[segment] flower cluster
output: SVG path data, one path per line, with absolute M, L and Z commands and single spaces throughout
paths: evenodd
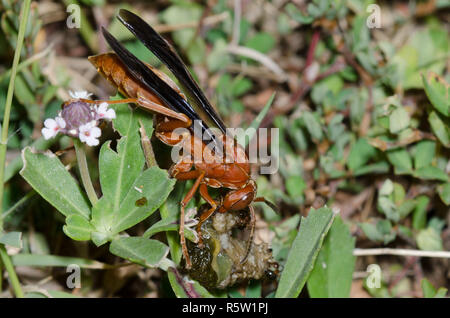
M 106 102 L 97 103 L 89 100 L 90 94 L 84 91 L 80 92 L 70 92 L 72 99 L 64 103 L 62 109 L 56 118 L 49 118 L 44 121 L 44 128 L 42 128 L 42 133 L 45 139 L 49 139 L 54 137 L 59 133 L 78 138 L 83 142 L 90 146 L 95 146 L 99 144 L 98 138 L 101 136 L 101 131 L 98 125 L 102 120 L 109 120 L 114 119 L 116 115 L 114 110 L 109 108 Z

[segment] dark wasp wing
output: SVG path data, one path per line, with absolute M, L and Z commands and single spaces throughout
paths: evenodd
M 201 133 L 205 135 L 205 139 L 212 140 L 216 149 L 222 149 L 220 143 L 204 121 L 200 118 L 198 114 L 187 101 L 183 98 L 163 80 L 141 61 L 137 58 L 113 37 L 106 29 L 102 28 L 103 35 L 110 46 L 135 79 L 141 83 L 157 96 L 168 106 L 174 111 L 182 113 L 186 115 L 194 122 L 201 125 Z M 202 136 L 196 136 L 203 140 Z M 197 132 L 195 128 L 193 132 Z
M 219 128 L 225 135 L 226 131 L 226 127 L 222 120 L 203 93 L 178 55 L 169 43 L 160 36 L 152 27 L 139 17 L 133 13 L 125 9 L 121 9 L 118 16 L 119 20 L 151 51 L 165 64 L 178 80 L 183 92 L 187 97 L 190 103 L 200 115 L 205 122 L 210 125 Z

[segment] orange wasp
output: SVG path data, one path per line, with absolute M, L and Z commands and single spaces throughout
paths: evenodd
M 90 61 L 105 78 L 116 87 L 127 98 L 116 101 L 105 101 L 110 104 L 125 103 L 133 103 L 154 113 L 155 136 L 167 145 L 174 146 L 183 143 L 192 151 L 173 164 L 168 173 L 178 180 L 195 180 L 193 185 L 181 202 L 180 223 L 179 233 L 181 238 L 181 245 L 187 268 L 191 268 L 191 261 L 188 254 L 184 234 L 185 208 L 198 189 L 201 196 L 211 207 L 202 214 L 196 229 L 199 234 L 199 246 L 203 246 L 200 226 L 216 211 L 221 213 L 249 208 L 251 219 L 251 231 L 247 254 L 242 263 L 246 260 L 253 238 L 255 217 L 253 208 L 250 204 L 254 201 L 267 201 L 262 198 L 255 198 L 257 189 L 255 181 L 250 178 L 250 166 L 244 149 L 232 138 L 227 135 L 224 123 L 193 79 L 183 62 L 170 45 L 150 26 L 138 16 L 122 8 L 118 16 L 119 20 L 152 52 L 163 62 L 176 77 L 184 92 L 165 74 L 138 59 L 113 37 L 109 32 L 102 28 L 103 35 L 114 52 L 89 57 Z M 208 187 L 230 189 L 221 200 L 215 200 L 208 194 Z M 225 148 L 229 160 L 213 160 L 220 151 L 216 150 Z M 185 128 L 188 134 L 175 134 L 176 128 Z M 209 127 L 219 128 L 220 133 L 212 133 Z M 200 156 L 193 151 L 196 146 L 201 148 Z M 200 126 L 200 133 L 194 129 L 194 122 Z M 204 136 L 211 141 L 206 144 Z M 215 146 L 212 150 L 211 143 Z

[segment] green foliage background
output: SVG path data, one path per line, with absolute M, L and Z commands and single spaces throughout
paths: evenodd
M 122 27 L 115 16 L 119 8 L 126 8 L 141 15 L 172 42 L 205 92 L 230 127 L 274 127 L 279 129 L 279 170 L 273 175 L 255 175 L 259 195 L 268 198 L 280 208 L 279 215 L 263 204 L 257 204 L 262 237 L 271 244 L 274 257 L 283 267 L 278 281 L 270 283 L 253 282 L 215 294 L 194 283 L 197 296 L 264 297 L 441 297 L 447 294 L 449 264 L 443 257 L 355 256 L 354 249 L 385 248 L 448 252 L 450 247 L 449 213 L 450 199 L 450 33 L 448 1 L 395 1 L 325 0 L 301 1 L 240 1 L 241 10 L 236 9 L 234 1 L 195 2 L 182 0 L 116 3 L 76 0 L 60 2 L 32 2 L 14 89 L 8 136 L 0 245 L 6 246 L 14 265 L 41 269 L 36 281 L 51 273 L 55 279 L 43 288 L 49 293 L 31 292 L 26 296 L 80 296 L 187 297 L 171 264 L 179 264 L 181 253 L 176 232 L 180 198 L 190 185 L 175 184 L 163 167 L 146 167 L 141 145 L 139 127 L 152 134 L 152 120 L 147 113 L 116 106 L 117 118 L 103 131 L 102 146 L 88 151 L 88 162 L 95 189 L 102 194 L 96 204 L 89 201 L 81 185 L 74 152 L 57 157 L 53 154 L 72 145 L 71 139 L 65 136 L 45 141 L 40 132 L 44 119 L 56 115 L 69 90 L 89 90 L 102 100 L 116 94 L 96 74 L 85 57 L 106 51 L 107 47 L 96 31 L 102 23 L 139 58 L 167 72 L 165 67 Z M 19 16 L 23 1 L 3 0 L 0 6 L 0 70 L 0 114 L 2 121 L 19 25 Z M 82 268 L 83 286 L 72 292 L 57 279 L 68 264 L 77 264 Z M 65 24 L 67 4 L 80 4 L 81 29 L 68 29 Z M 365 279 L 369 264 L 379 264 L 382 270 L 380 288 L 369 287 Z M 368 28 L 367 23 L 380 8 L 380 28 Z M 134 203 L 141 195 L 147 199 L 146 207 L 137 207 Z M 11 296 L 1 275 L 1 296 Z M 131 262 L 140 265 L 121 268 L 112 264 Z M 236 48 L 248 50 L 250 54 L 237 53 Z M 144 189 L 142 194 L 133 190 L 137 187 Z M 275 91 L 273 102 L 267 102 Z

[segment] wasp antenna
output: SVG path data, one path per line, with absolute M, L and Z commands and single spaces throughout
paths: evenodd
M 272 202 L 268 200 L 263 197 L 258 197 L 254 199 L 254 202 L 263 202 L 267 205 L 278 214 L 280 214 L 279 208 L 273 203 Z

